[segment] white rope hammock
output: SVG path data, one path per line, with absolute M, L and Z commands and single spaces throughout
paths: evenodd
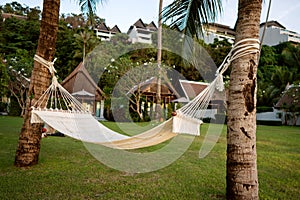
M 205 89 L 186 105 L 176 111 L 177 115 L 156 127 L 138 135 L 131 137 L 123 135 L 109 129 L 97 121 L 84 107 L 81 103 L 59 84 L 55 76 L 54 62 L 49 62 L 37 55 L 33 59 L 48 68 L 52 76 L 52 83 L 39 99 L 32 107 L 31 123 L 45 123 L 60 132 L 73 138 L 81 140 L 85 142 L 97 143 L 115 148 L 124 149 L 132 149 L 145 147 L 155 145 L 163 142 L 179 134 L 183 134 L 200 135 L 200 126 L 207 107 L 211 100 L 216 89 L 220 91 L 224 91 L 223 74 L 234 59 L 250 54 L 259 53 L 260 43 L 258 39 L 244 39 L 235 44 L 218 69 L 216 73 L 216 77 Z

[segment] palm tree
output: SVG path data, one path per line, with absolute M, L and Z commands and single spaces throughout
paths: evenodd
M 158 25 L 158 29 L 157 48 L 157 56 L 158 74 L 157 82 L 156 101 L 156 115 L 157 113 L 156 119 L 159 120 L 161 119 L 162 112 L 161 103 L 161 66 L 162 48 L 162 14 L 163 0 L 160 0 L 159 2 L 159 6 Z
M 87 14 L 87 18 L 89 18 L 87 20 L 88 24 L 86 25 L 93 27 L 95 24 L 95 20 L 96 14 L 95 16 L 96 7 L 99 1 L 100 0 L 77 0 L 78 4 L 79 3 L 81 9 L 81 13 L 82 12 Z M 101 0 L 101 2 L 103 1 L 105 0 Z
M 250 54 L 237 59 L 232 64 L 232 69 L 230 77 L 229 95 L 228 102 L 228 115 L 227 150 L 227 199 L 258 199 L 258 185 L 256 145 L 256 102 L 257 78 L 256 80 L 259 55 L 257 54 Z M 246 38 L 259 38 L 259 31 L 260 17 L 262 2 L 261 0 L 239 0 L 238 9 L 238 18 L 236 28 L 236 36 L 235 43 Z
M 83 62 L 85 58 L 88 53 L 90 52 L 100 43 L 98 38 L 96 37 L 92 31 L 86 28 L 85 28 L 78 33 L 74 34 L 75 39 L 74 46 L 75 44 L 78 49 L 74 49 L 75 54 L 74 57 L 75 58 L 82 58 L 82 60 Z
M 38 163 L 38 158 L 40 150 L 41 132 L 42 124 L 30 124 L 31 114 L 30 109 L 34 102 L 38 100 L 38 99 L 47 88 L 49 85 L 51 76 L 47 68 L 40 64 L 39 62 L 35 61 L 34 63 L 34 67 L 32 72 L 28 95 L 29 98 L 27 100 L 24 121 L 19 138 L 18 148 L 17 149 L 15 159 L 15 165 L 21 167 L 30 166 Z M 40 28 L 40 34 L 36 54 L 46 60 L 51 61 L 53 60 L 57 35 L 59 15 L 60 0 L 44 0 L 43 7 L 42 18 Z
M 40 62 L 34 61 L 34 66 L 31 77 L 31 80 L 29 88 L 29 93 L 26 105 L 26 109 L 24 119 L 24 121 L 19 138 L 18 147 L 16 152 L 15 161 L 15 166 L 21 167 L 30 166 L 34 165 L 38 163 L 39 154 L 40 150 L 41 134 L 42 124 L 30 124 L 31 117 L 31 113 L 30 109 L 34 102 L 38 100 L 38 99 L 47 88 L 49 85 L 51 76 L 48 69 L 39 63 Z M 40 28 L 40 34 L 36 54 L 41 57 L 48 61 L 52 61 L 54 56 L 57 36 L 59 16 L 60 0 L 44 0 L 43 4 L 43 8 L 42 17 Z M 86 5 L 91 8 L 93 8 L 88 11 L 94 12 L 95 4 L 100 0 L 81 0 L 78 2 L 88 2 Z
M 226 189 L 227 199 L 258 199 L 258 182 L 256 158 L 256 79 L 258 59 L 259 54 L 249 54 L 235 60 L 232 64 L 232 69 L 230 79 L 228 106 L 227 112 L 228 118 L 227 127 L 227 187 Z M 220 10 L 221 0 L 176 0 L 166 8 L 165 19 L 175 18 L 173 24 L 179 27 L 183 27 L 186 34 L 198 36 L 200 25 L 212 19 L 215 19 L 216 13 Z M 259 28 L 262 0 L 239 0 L 238 7 L 238 18 L 236 28 L 236 36 L 235 43 L 246 38 L 259 38 Z

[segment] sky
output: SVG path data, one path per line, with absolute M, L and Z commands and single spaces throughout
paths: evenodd
M 159 0 L 104 0 L 104 3 L 98 5 L 96 14 L 100 17 L 105 19 L 107 26 L 112 27 L 117 24 L 122 32 L 127 32 L 130 26 L 136 22 L 140 17 L 144 23 L 149 23 L 153 20 L 157 25 L 158 15 Z M 289 30 L 300 33 L 300 0 L 272 0 L 272 3 L 270 13 L 269 20 L 276 20 Z M 223 0 L 223 13 L 216 22 L 229 26 L 233 28 L 237 18 L 237 10 L 238 0 Z M 60 13 L 73 13 L 80 14 L 80 8 L 78 5 L 77 0 L 61 0 Z M 39 6 L 42 10 L 42 0 L 13 0 L 31 7 Z M 261 18 L 261 22 L 265 22 L 269 0 L 264 0 Z M 0 6 L 13 1 L 11 0 L 0 0 Z M 164 0 L 164 5 L 167 5 L 174 0 Z

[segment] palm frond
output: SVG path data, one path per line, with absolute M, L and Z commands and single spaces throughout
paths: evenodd
M 82 12 L 86 14 L 88 18 L 88 24 L 92 26 L 95 24 L 95 14 L 97 7 L 98 3 L 104 4 L 102 3 L 106 1 L 107 0 L 77 0 L 78 3 L 80 7 L 81 11 Z
M 106 1 L 104 0 L 77 0 L 78 3 L 82 12 L 85 13 L 89 13 L 90 15 L 95 13 L 96 12 L 98 3 L 99 3 L 103 4 L 102 3 Z
M 163 21 L 166 22 L 170 21 L 171 28 L 178 27 L 180 31 L 182 31 L 189 36 L 194 36 L 199 37 L 199 35 L 203 34 L 202 25 L 207 23 L 214 22 L 222 11 L 222 0 L 175 0 L 163 9 Z

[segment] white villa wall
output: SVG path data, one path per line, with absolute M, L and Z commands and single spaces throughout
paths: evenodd
M 283 34 L 287 35 L 287 39 L 288 37 L 287 41 L 298 43 L 300 43 L 300 34 L 287 30 L 280 30 L 281 34 Z
M 297 43 L 300 43 L 300 35 L 294 32 L 277 27 L 273 26 L 266 28 L 264 37 L 263 42 L 264 45 L 273 46 L 277 45 L 283 42 L 287 42 L 289 41 Z M 261 27 L 260 30 L 260 39 L 262 36 L 264 27 Z
M 128 35 L 130 40 L 131 40 L 132 43 L 136 43 L 137 41 L 138 36 L 137 35 L 137 31 L 135 26 L 129 33 Z
M 297 116 L 296 125 L 293 118 L 291 118 L 291 114 L 289 112 L 288 115 L 290 116 L 287 116 L 287 113 L 280 110 L 274 109 L 273 112 L 269 112 L 257 113 L 256 116 L 257 121 L 266 121 L 281 122 L 281 124 L 288 125 L 295 125 L 299 126 L 300 124 L 300 117 L 299 115 Z
M 272 111 L 274 112 L 269 112 L 257 113 L 256 115 L 256 119 L 259 121 L 278 121 L 278 122 L 282 121 L 281 116 L 282 116 L 282 112 L 280 111 Z
M 234 43 L 234 39 L 236 38 L 227 35 L 223 35 L 211 32 L 205 32 L 203 38 L 204 42 L 207 44 L 212 44 L 214 43 L 214 39 L 219 39 L 217 40 L 221 41 L 225 39 L 227 39 L 229 43 L 233 44 Z
M 280 33 L 280 29 L 277 27 L 270 27 L 265 30 L 264 40 L 263 38 L 263 44 L 266 45 L 271 46 L 278 45 L 280 43 L 287 41 L 287 35 L 284 35 Z M 263 32 L 263 28 L 260 28 L 260 39 L 261 39 Z
M 97 37 L 101 39 L 101 41 L 110 41 L 110 39 L 112 36 L 112 34 L 110 33 L 103 32 L 97 31 L 96 34 Z
M 148 33 L 142 33 L 147 31 L 146 29 L 146 31 L 143 29 L 137 29 L 138 42 L 143 43 L 152 44 L 152 31 L 146 32 Z
M 197 115 L 201 116 L 203 113 L 203 118 L 208 118 L 215 119 L 215 115 L 217 114 L 217 109 L 200 109 L 202 110 L 197 110 L 197 112 L 196 117 Z
M 132 43 L 137 43 L 137 42 L 141 43 L 152 44 L 152 34 L 153 32 L 147 29 L 141 29 L 134 27 L 133 27 L 128 34 L 129 37 Z M 143 33 L 139 32 L 139 30 L 143 32 L 149 32 L 147 33 Z

